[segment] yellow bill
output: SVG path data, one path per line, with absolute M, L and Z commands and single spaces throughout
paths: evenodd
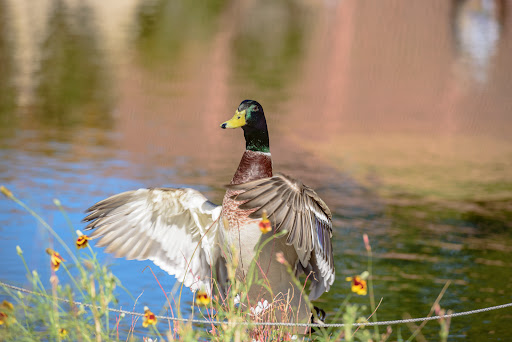
M 222 129 L 229 128 L 236 128 L 244 126 L 246 123 L 246 110 L 244 110 L 240 112 L 237 109 L 234 116 L 229 120 L 225 122 L 220 125 Z

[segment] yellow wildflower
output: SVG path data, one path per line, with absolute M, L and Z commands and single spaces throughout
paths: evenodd
M 1 303 L 0 308 L 0 325 L 7 325 L 12 322 L 15 321 L 15 316 L 9 314 L 15 309 L 14 308 L 13 304 L 5 300 Z
M 0 312 L 0 325 L 3 325 L 7 323 L 8 315 L 2 312 Z
M 59 253 L 49 248 L 47 248 L 46 251 L 51 257 L 51 266 L 52 270 L 57 271 L 59 268 L 62 261 L 65 261 L 60 255 Z
M 196 294 L 196 302 L 199 304 L 204 305 L 208 305 L 210 302 L 210 298 L 206 292 L 204 291 L 198 291 Z
M 61 338 L 65 338 L 68 334 L 68 331 L 66 329 L 62 328 L 60 328 L 59 331 L 59 335 Z
M 262 220 L 260 221 L 259 226 L 260 229 L 263 234 L 265 234 L 271 231 L 272 230 L 270 221 L 268 219 L 266 210 L 263 210 Z
M 143 327 L 147 327 L 150 325 L 154 325 L 157 323 L 157 319 L 155 315 L 151 312 L 147 306 L 145 306 L 144 309 L 144 316 Z
M 81 235 L 77 238 L 76 243 L 76 247 L 79 249 L 84 248 L 88 245 L 88 241 L 91 239 L 86 235 Z
M 359 295 L 366 295 L 367 293 L 367 282 L 358 275 L 357 275 L 353 277 L 347 277 L 346 280 L 352 283 L 351 288 L 352 292 L 353 292 Z

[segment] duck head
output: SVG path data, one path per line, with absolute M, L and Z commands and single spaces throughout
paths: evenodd
M 262 106 L 257 101 L 251 100 L 245 100 L 240 103 L 237 109 L 234 116 L 229 120 L 221 124 L 220 127 L 224 129 L 229 128 L 236 128 L 240 127 L 243 129 L 246 142 L 246 149 L 249 150 L 269 153 L 269 140 L 267 126 Z

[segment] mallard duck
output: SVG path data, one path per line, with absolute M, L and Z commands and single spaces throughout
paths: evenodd
M 236 277 L 242 281 L 246 279 L 251 263 L 257 262 L 258 277 L 270 286 L 252 285 L 247 296 L 254 303 L 264 299 L 271 302 L 277 294 L 289 299 L 295 312 L 293 318 L 303 322 L 310 318 L 311 312 L 303 297 L 303 289 L 296 286 L 285 264 L 291 265 L 296 276 L 305 272 L 310 282 L 309 300 L 315 300 L 333 284 L 335 275 L 331 241 L 332 231 L 332 217 L 329 208 L 313 189 L 284 174 L 273 175 L 267 124 L 262 106 L 254 100 L 244 100 L 240 105 L 231 119 L 221 124 L 221 128 L 243 128 L 247 148 L 227 189 L 221 206 L 214 204 L 196 190 L 188 188 L 154 188 L 134 190 L 115 195 L 99 202 L 88 209 L 86 230 L 95 229 L 89 237 L 99 239 L 96 246 L 107 247 L 105 251 L 127 259 L 150 260 L 194 291 L 203 289 L 212 294 L 212 276 L 223 292 L 227 287 L 226 263 L 236 254 L 238 262 Z M 280 237 L 260 247 L 269 236 L 260 230 L 263 214 L 268 217 L 274 234 L 281 232 Z M 233 246 L 230 254 L 222 246 Z M 260 248 L 261 252 L 256 256 L 256 251 Z

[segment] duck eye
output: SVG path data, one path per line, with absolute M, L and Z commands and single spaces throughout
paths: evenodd
M 252 107 L 252 111 L 255 112 L 259 111 L 259 108 L 257 106 L 253 106 L 255 107 Z

